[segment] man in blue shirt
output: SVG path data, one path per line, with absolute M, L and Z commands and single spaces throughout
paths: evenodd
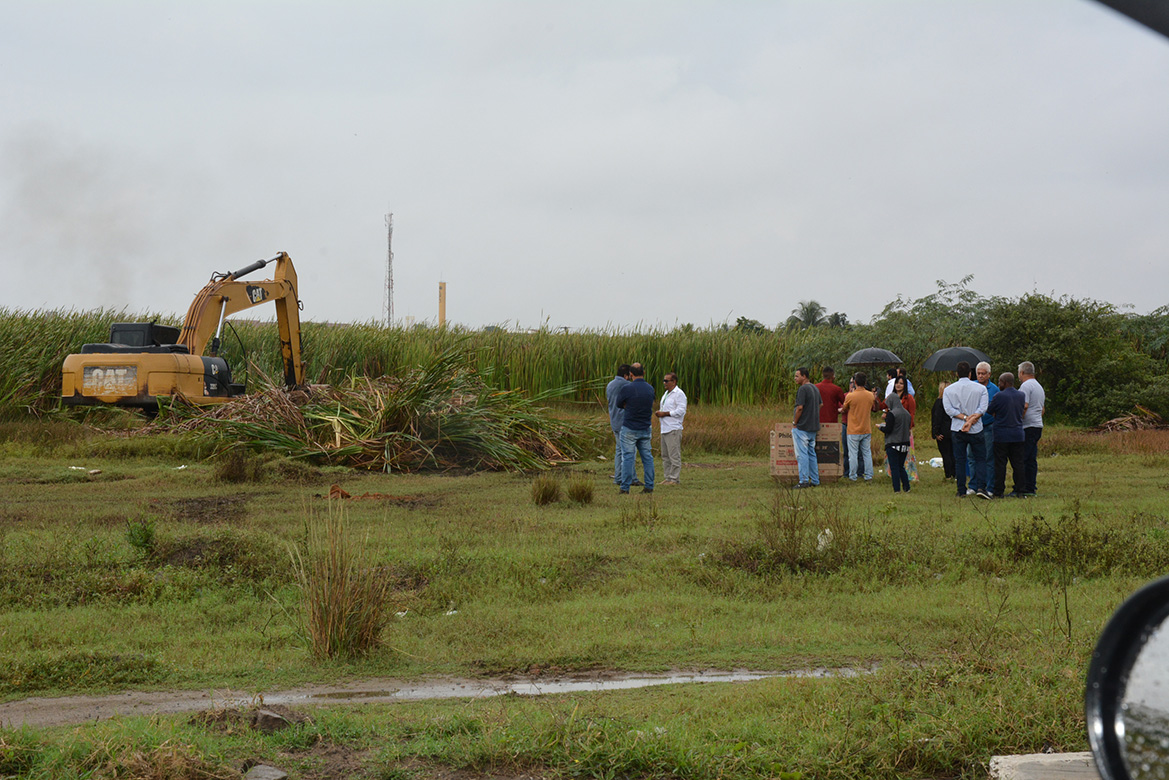
M 984 468 L 984 482 L 986 490 L 992 494 L 996 494 L 996 487 L 1001 487 L 995 481 L 995 417 L 988 411 L 981 419 L 983 427 L 983 433 L 985 456 L 983 462 L 975 465 L 975 469 L 980 465 Z M 978 363 L 975 370 L 977 382 L 987 389 L 988 397 L 988 404 L 992 402 L 999 390 L 998 386 L 991 380 L 991 365 L 984 361 Z
M 620 485 L 623 466 L 622 452 L 620 434 L 624 419 L 624 410 L 617 407 L 617 396 L 621 388 L 628 384 L 630 380 L 630 364 L 622 364 L 618 367 L 616 376 L 607 384 L 605 392 L 608 408 L 611 426 L 615 441 L 613 483 Z M 633 484 L 638 484 L 635 479 Z
M 653 408 L 656 398 L 655 389 L 644 379 L 644 369 L 639 363 L 630 367 L 631 381 L 619 389 L 616 406 L 624 411 L 623 425 L 620 432 L 623 464 L 620 488 L 620 494 L 628 494 L 635 472 L 635 449 L 642 462 L 644 485 L 642 493 L 652 493 L 654 486 L 654 464 L 651 446 Z
M 1024 394 L 1014 387 L 1015 379 L 1013 374 L 1007 372 L 1000 375 L 998 384 L 999 392 L 989 401 L 988 412 L 995 415 L 995 436 L 994 440 L 995 460 L 995 497 L 1000 499 L 1004 495 L 1007 462 L 1010 461 L 1014 482 L 1012 497 L 1020 497 L 1023 492 L 1026 478 L 1023 462 L 1025 437 L 1023 426 L 1024 409 L 1026 401 Z

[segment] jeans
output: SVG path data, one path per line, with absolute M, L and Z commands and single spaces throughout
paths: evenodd
M 793 426 L 792 433 L 793 444 L 797 461 L 799 484 L 820 485 L 817 459 L 815 449 L 816 433 L 803 431 Z
M 652 491 L 654 484 L 654 464 L 651 447 L 652 429 L 634 430 L 627 427 L 622 427 L 621 435 L 623 467 L 620 488 L 622 492 L 628 492 L 635 473 L 635 450 L 642 462 L 644 491 Z
M 908 445 L 886 445 L 885 450 L 887 461 L 888 470 L 892 480 L 894 492 L 909 492 L 910 484 L 905 465 L 908 453 Z M 901 451 L 901 447 L 905 447 L 905 451 Z
M 848 449 L 851 468 L 848 477 L 855 482 L 863 466 L 863 478 L 867 481 L 871 481 L 873 477 L 873 472 L 871 448 L 871 434 L 848 434 Z
M 957 481 L 957 494 L 961 496 L 967 493 L 967 445 L 972 449 L 974 464 L 979 464 L 985 459 L 984 442 L 981 430 L 978 434 L 959 431 L 953 431 L 952 435 L 954 444 L 955 466 L 955 473 Z M 969 490 L 975 492 L 985 489 L 985 470 L 981 468 L 974 468 Z
M 1023 428 L 1025 437 L 1023 458 L 1024 478 L 1023 493 L 1032 494 L 1036 493 L 1038 443 L 1042 435 L 1043 430 L 1042 426 Z
M 623 471 L 623 452 L 621 442 L 620 431 L 614 431 L 615 446 L 613 483 L 620 485 Z

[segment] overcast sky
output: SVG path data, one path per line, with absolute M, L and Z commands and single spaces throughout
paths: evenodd
M 721 323 L 745 316 L 774 326 L 806 298 L 865 322 L 896 296 L 921 297 L 970 273 L 980 295 L 1054 294 L 1102 300 L 1143 313 L 1169 302 L 1169 41 L 1090 0 L 865 0 L 482 2 L 172 2 L 3 0 L 0 53 L 0 307 L 21 309 L 127 307 L 133 312 L 183 313 L 209 276 L 287 251 L 296 262 L 306 320 L 363 322 L 383 319 L 387 212 L 394 212 L 395 316 L 436 321 L 439 282 L 447 282 L 447 320 L 469 326 L 621 328 Z

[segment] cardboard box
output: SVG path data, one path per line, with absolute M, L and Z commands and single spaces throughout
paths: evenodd
M 841 443 L 842 427 L 841 423 L 821 423 L 816 440 L 816 451 L 820 482 L 835 481 L 843 476 L 842 449 Z M 784 481 L 798 481 L 798 467 L 791 432 L 793 427 L 792 423 L 777 423 L 770 432 L 770 475 Z

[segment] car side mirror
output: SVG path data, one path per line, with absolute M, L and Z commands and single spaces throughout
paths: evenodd
M 1085 710 L 1089 741 L 1101 780 L 1143 780 L 1147 778 L 1169 778 L 1169 623 L 1169 576 L 1142 587 L 1117 609 L 1099 637 L 1089 668 L 1086 685 Z

